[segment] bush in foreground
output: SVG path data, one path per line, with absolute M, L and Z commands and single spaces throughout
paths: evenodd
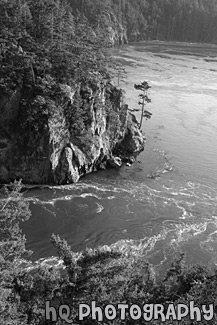
M 71 313 L 70 317 L 75 324 L 79 324 L 78 313 L 80 303 L 90 304 L 92 300 L 96 301 L 96 305 L 104 310 L 105 306 L 109 304 L 117 305 L 121 303 L 130 305 L 135 304 L 141 306 L 145 304 L 160 304 L 166 307 L 171 303 L 177 305 L 181 303 L 188 305 L 192 300 L 198 308 L 205 304 L 215 304 L 217 288 L 217 270 L 211 271 L 206 266 L 198 265 L 187 267 L 184 261 L 184 254 L 175 260 L 164 276 L 156 280 L 153 269 L 149 263 L 141 258 L 129 254 L 128 257 L 118 250 L 107 247 L 102 247 L 95 249 L 87 249 L 78 254 L 73 253 L 66 241 L 58 236 L 53 235 L 51 240 L 56 248 L 59 256 L 63 261 L 64 268 L 59 269 L 48 266 L 41 266 L 31 269 L 24 269 L 18 266 L 20 259 L 28 256 L 25 247 L 25 239 L 19 227 L 19 222 L 27 219 L 30 215 L 28 203 L 20 193 L 21 183 L 16 183 L 12 191 L 4 190 L 1 195 L 0 206 L 1 220 L 0 241 L 0 318 L 1 324 L 7 325 L 32 324 L 30 325 L 68 324 L 65 320 L 58 319 L 54 322 L 45 318 L 45 302 L 49 300 L 49 306 L 54 306 L 58 309 L 60 305 L 69 305 Z M 161 324 L 162 320 L 154 320 L 147 322 L 142 319 L 135 321 L 127 314 L 124 323 L 118 315 L 115 321 L 103 321 L 93 320 L 90 316 L 83 320 L 82 324 Z M 179 322 L 174 320 L 174 324 L 189 325 L 199 323 L 186 317 Z M 215 324 L 215 319 L 209 321 L 201 319 L 200 324 Z M 173 322 L 167 319 L 164 323 L 168 325 Z

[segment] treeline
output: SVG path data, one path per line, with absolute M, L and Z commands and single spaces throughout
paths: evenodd
M 97 70 L 104 78 L 109 78 L 106 59 L 106 47 L 113 45 L 111 40 L 117 43 L 128 41 L 152 40 L 153 39 L 175 41 L 208 42 L 213 43 L 217 42 L 217 0 L 93 0 L 40 0 L 36 2 L 32 0 L 5 0 L 0 2 L 0 64 L 1 68 L 0 89 L 1 95 L 20 86 L 22 82 L 29 87 L 37 85 L 48 90 L 52 83 L 48 76 L 61 83 L 77 83 L 85 79 L 93 79 L 93 75 Z M 45 76 L 50 80 L 44 80 Z M 113 38 L 111 33 L 116 34 Z M 46 87 L 49 82 L 50 86 Z
M 75 6 L 70 0 L 5 0 L 0 2 L 0 126 L 4 125 L 4 129 L 9 133 L 17 133 L 17 138 L 19 150 L 18 155 L 22 151 L 29 156 L 39 136 L 47 132 L 48 119 L 55 114 L 60 116 L 64 112 L 74 143 L 87 150 L 91 120 L 90 113 L 91 98 L 95 96 L 95 104 L 103 105 L 98 94 L 100 87 L 108 87 L 106 107 L 107 120 L 111 119 L 115 113 L 110 102 L 110 81 L 111 61 L 107 54 L 107 49 L 111 44 L 97 24 L 93 24 L 82 12 L 83 8 L 82 1 Z M 18 113 L 15 119 L 9 119 L 10 115 L 18 108 Z M 17 99 L 17 105 L 9 102 L 14 95 Z M 13 110 L 7 110 L 11 105 Z M 115 116 L 116 121 L 119 116 Z
M 217 40 L 216 32 L 217 24 L 217 0 L 159 0 L 145 0 L 147 1 L 131 1 L 131 2 L 135 9 L 135 2 L 137 3 L 137 7 L 144 22 L 142 32 L 139 37 L 151 39 L 174 41 L 206 42 L 216 42 Z
M 126 30 L 129 41 L 151 40 L 155 39 L 159 40 L 176 41 L 204 42 L 215 43 L 217 42 L 216 30 L 217 28 L 217 0 L 104 0 L 71 0 L 72 8 L 79 8 L 88 18 L 92 25 L 105 26 L 106 22 L 105 16 L 109 14 L 114 15 Z
M 106 66 L 106 48 L 111 45 L 111 33 L 116 33 L 114 40 L 117 44 L 126 41 L 125 37 L 117 37 L 125 32 L 129 41 L 149 40 L 153 39 L 175 41 L 208 42 L 213 43 L 217 42 L 217 0 L 94 0 L 40 0 L 36 2 L 32 0 L 5 0 L 0 2 L 0 61 L 1 69 L 0 88 L 1 94 L 14 88 L 25 80 L 30 85 L 41 84 L 42 88 L 48 84 L 42 78 L 49 75 L 59 82 L 78 82 L 85 78 L 90 77 L 92 73 L 97 71 L 107 79 L 108 73 Z
M 19 82 L 25 81 L 28 73 L 29 81 L 29 87 L 32 85 L 45 85 L 44 76 L 52 76 L 56 81 L 64 83 L 77 82 L 91 78 L 92 73 L 98 72 L 106 78 L 107 74 L 105 62 L 105 55 L 104 50 L 107 45 L 104 39 L 97 29 L 91 28 L 85 16 L 74 10 L 69 1 L 65 0 L 61 1 L 55 0 L 40 0 L 36 2 L 32 0 L 6 0 L 0 2 L 0 51 L 1 77 L 1 83 L 0 85 L 2 92 L 9 81 L 10 73 L 14 75 L 14 78 L 9 86 L 13 86 L 12 82 L 14 80 L 14 87 L 22 85 Z M 51 80 L 45 82 L 52 84 Z

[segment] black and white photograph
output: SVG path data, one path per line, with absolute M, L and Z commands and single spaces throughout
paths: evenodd
M 68 324 L 101 325 L 162 325 L 217 325 L 217 0 L 0 0 L 0 325 L 63 325 Z

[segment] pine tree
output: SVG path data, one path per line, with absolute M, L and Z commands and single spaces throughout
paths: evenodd
M 141 111 L 141 115 L 139 127 L 141 130 L 143 119 L 144 116 L 146 119 L 150 119 L 152 114 L 148 111 L 144 109 L 146 104 L 151 102 L 151 100 L 148 96 L 148 90 L 151 88 L 146 81 L 145 81 L 140 84 L 135 84 L 134 87 L 137 90 L 139 90 L 143 92 L 139 94 L 139 99 L 140 99 L 138 104 L 142 106 Z
M 22 186 L 20 182 L 16 182 L 11 185 L 12 191 L 5 187 L 1 192 L 0 209 L 0 320 L 1 324 L 9 324 L 26 325 L 26 316 L 19 312 L 19 299 L 14 290 L 14 279 L 20 271 L 19 265 L 19 261 L 23 256 L 27 256 L 28 253 L 25 248 L 25 239 L 20 228 L 20 222 L 26 221 L 30 216 L 29 204 L 23 197 L 21 193 Z

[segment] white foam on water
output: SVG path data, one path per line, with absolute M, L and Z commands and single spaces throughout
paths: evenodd
M 187 212 L 185 208 L 179 204 L 183 202 L 181 201 L 175 201 L 175 203 L 178 209 L 182 210 L 182 216 L 179 217 L 179 219 L 184 219 L 193 217 L 193 214 L 191 212 Z
M 162 240 L 165 240 L 167 235 L 168 231 L 167 229 L 163 229 L 159 234 L 151 236 L 150 238 L 146 237 L 142 239 L 138 240 L 126 239 L 120 240 L 110 246 L 112 248 L 118 249 L 119 250 L 124 254 L 126 255 L 131 254 L 137 256 L 146 256 L 151 252 L 153 251 L 157 243 Z
M 20 267 L 24 270 L 29 271 L 33 270 L 41 266 L 50 267 L 54 267 L 58 269 L 64 269 L 65 267 L 62 260 L 57 257 L 53 256 L 52 257 L 46 258 L 41 258 L 34 262 L 32 261 L 28 261 L 24 259 L 23 259 L 16 261 L 15 260 L 16 265 Z
M 204 240 L 200 243 L 200 247 L 203 249 L 211 251 L 216 250 L 217 246 L 217 229 L 208 234 L 208 236 L 206 240 Z M 210 226 L 213 231 L 214 226 L 216 229 L 217 227 L 217 223 L 212 221 L 208 223 Z M 217 218 L 217 217 L 213 216 L 215 217 L 212 219 L 216 220 Z
M 91 193 L 85 193 L 78 195 L 73 194 L 71 195 L 62 196 L 54 198 L 50 200 L 44 201 L 46 200 L 40 200 L 40 199 L 35 197 L 29 198 L 27 198 L 27 201 L 29 201 L 33 203 L 34 204 L 46 205 L 50 205 L 55 206 L 55 203 L 59 201 L 70 201 L 76 198 L 80 198 L 93 197 L 99 200 L 103 199 L 99 196 L 95 194 L 90 192 Z
M 88 197 L 92 197 L 96 198 L 100 200 L 102 198 L 96 195 L 97 194 L 89 193 L 84 193 L 78 196 L 84 198 Z
M 104 208 L 101 204 L 97 203 L 97 207 L 96 212 L 97 214 L 101 213 L 104 209 Z
M 29 197 L 24 199 L 27 200 L 25 201 L 32 202 L 34 204 L 40 203 L 40 200 L 38 198 L 34 197 Z
M 196 224 L 188 224 L 182 225 L 184 224 L 174 225 L 176 229 L 174 231 L 174 235 L 175 237 L 171 240 L 170 245 L 174 245 L 174 244 L 178 246 L 180 245 L 180 243 L 189 241 L 189 239 L 191 239 L 196 236 L 206 231 L 208 223 L 206 222 L 202 223 Z

